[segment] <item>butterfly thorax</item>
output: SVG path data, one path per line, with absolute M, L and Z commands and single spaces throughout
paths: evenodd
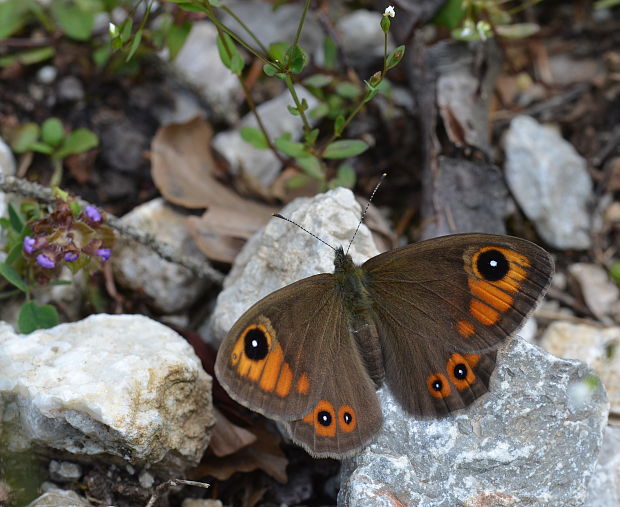
M 334 276 L 349 322 L 349 328 L 352 332 L 368 373 L 378 388 L 381 384 L 385 375 L 381 350 L 376 327 L 372 315 L 372 299 L 367 287 L 367 275 L 363 268 L 353 262 L 351 256 L 344 253 L 343 248 L 337 248 L 334 262 L 335 266 Z

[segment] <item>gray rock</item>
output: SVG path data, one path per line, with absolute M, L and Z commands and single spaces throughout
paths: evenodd
M 211 379 L 204 371 L 191 346 L 171 329 L 141 315 L 112 315 L 98 314 L 81 321 L 34 332 L 26 336 L 17 334 L 5 323 L 0 324 L 0 432 L 11 453 L 29 450 L 59 456 L 71 456 L 73 461 L 98 461 L 156 467 L 164 475 L 179 473 L 199 462 L 210 437 L 210 429 L 214 422 L 211 404 Z
M 211 328 L 214 343 L 221 341 L 241 314 L 257 301 L 273 291 L 302 278 L 323 272 L 334 272 L 334 252 L 328 247 L 295 226 L 278 218 L 273 218 L 265 227 L 249 240 L 238 255 L 219 295 L 211 320 Z M 335 247 L 342 245 L 346 248 L 359 222 L 362 210 L 350 190 L 339 188 L 323 194 L 319 194 L 312 198 L 298 198 L 286 206 L 280 213 L 301 225 Z M 350 250 L 354 261 L 360 263 L 378 253 L 368 229 L 363 223 Z
M 611 280 L 606 270 L 600 265 L 589 263 L 576 263 L 569 266 L 569 272 L 578 282 L 585 302 L 588 307 L 599 320 L 605 321 L 607 316 L 611 314 L 618 302 L 620 294 L 620 290 L 616 284 Z
M 617 507 L 620 503 L 620 427 L 608 426 L 605 431 L 604 438 L 596 469 L 589 486 L 586 507 Z
M 93 505 L 73 491 L 69 490 L 54 489 L 45 493 L 30 503 L 27 507 L 90 507 Z
M 194 86 L 213 110 L 215 115 L 226 119 L 232 123 L 237 119 L 237 99 L 243 92 L 237 76 L 224 66 L 220 59 L 216 43 L 217 29 L 210 21 L 194 22 L 191 31 L 183 47 L 177 55 L 173 63 L 175 69 Z
M 275 8 L 273 3 L 265 0 L 227 0 L 226 6 L 234 13 L 250 28 L 257 38 L 266 47 L 275 42 L 282 41 L 290 42 L 294 40 L 300 18 L 301 18 L 303 5 L 299 3 L 282 4 Z M 318 22 L 313 15 L 307 15 L 304 24 L 299 44 L 308 54 L 313 54 L 323 40 L 323 32 Z M 233 19 L 221 10 L 221 19 L 228 26 L 251 42 L 244 29 Z
M 540 124 L 531 117 L 519 116 L 512 120 L 506 139 L 505 147 L 506 155 L 506 177 L 512 193 L 525 213 L 534 222 L 538 232 L 548 244 L 560 249 L 588 249 L 591 243 L 589 232 L 591 220 L 586 206 L 591 197 L 592 183 L 586 168 L 586 162 L 569 143 L 564 140 L 554 129 Z
M 85 94 L 82 82 L 76 77 L 71 75 L 62 78 L 57 85 L 57 97 L 60 102 L 77 102 L 83 99 Z
M 373 11 L 362 9 L 358 9 L 342 17 L 336 25 L 341 35 L 341 42 L 344 50 L 353 65 L 364 67 L 373 64 L 373 60 L 379 59 L 382 60 L 384 52 L 384 34 L 381 29 L 380 24 L 382 13 L 378 11 Z M 392 50 L 395 46 L 389 38 L 388 51 Z
M 362 506 L 422 505 L 426 506 L 485 505 L 578 506 L 585 501 L 588 483 L 594 471 L 607 419 L 608 403 L 602 384 L 591 382 L 593 371 L 583 363 L 558 359 L 519 338 L 511 339 L 499 352 L 497 368 L 491 380 L 490 393 L 477 400 L 466 410 L 441 420 L 420 421 L 410 417 L 400 408 L 386 388 L 379 390 L 385 421 L 377 440 L 357 456 L 343 463 L 341 488 L 338 499 L 339 505 Z
M 153 305 L 162 312 L 170 314 L 186 309 L 205 291 L 209 284 L 209 280 L 198 278 L 186 268 L 164 260 L 151 250 L 130 240 L 124 240 L 117 245 L 111 260 L 115 275 L 121 284 L 134 290 L 143 291 L 151 300 Z M 163 199 L 157 198 L 134 208 L 131 212 L 121 218 L 122 223 L 152 234 L 158 241 L 172 245 L 181 255 L 200 259 L 205 258 L 195 245 L 185 224 L 186 216 L 167 205 Z
M 4 176 L 14 176 L 16 169 L 16 164 L 12 152 L 10 148 L 0 136 L 0 180 Z M 0 217 L 6 216 L 7 196 L 4 192 L 0 191 Z M 0 239 L 0 245 L 2 244 Z
M 245 126 L 258 127 L 254 114 L 248 113 L 235 129 L 218 133 L 213 139 L 212 145 L 229 163 L 234 175 L 243 170 L 261 183 L 265 187 L 269 186 L 280 172 L 281 165 L 278 159 L 270 150 L 255 148 L 240 137 L 240 128 Z M 258 106 L 257 110 L 270 137 L 273 140 L 286 132 L 291 132 L 293 141 L 299 139 L 303 131 L 303 125 L 300 117 L 291 115 L 287 109 L 287 105 L 294 105 L 288 90 L 279 96 Z M 318 104 L 317 99 L 301 86 L 296 85 L 295 89 L 300 101 L 305 98 L 308 103 L 310 110 Z
M 64 461 L 51 460 L 49 464 L 49 473 L 52 480 L 59 482 L 67 482 L 79 480 L 82 475 L 80 464 Z

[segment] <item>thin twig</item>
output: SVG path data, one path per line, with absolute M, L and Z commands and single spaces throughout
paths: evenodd
M 164 260 L 178 264 L 188 269 L 196 276 L 208 279 L 216 284 L 221 285 L 225 276 L 210 266 L 206 260 L 199 260 L 180 254 L 177 249 L 166 243 L 158 241 L 155 237 L 136 228 L 122 223 L 120 219 L 106 212 L 106 223 L 124 237 L 135 241 L 148 248 L 160 256 Z M 23 197 L 33 198 L 46 203 L 53 203 L 55 199 L 50 188 L 22 179 L 11 176 L 5 176 L 0 171 L 0 191 L 17 194 Z M 76 196 L 77 203 L 84 206 L 90 203 Z
M 157 486 L 146 507 L 153 507 L 159 498 L 171 488 L 178 485 L 185 485 L 199 487 L 206 489 L 210 488 L 210 484 L 195 481 L 179 479 L 171 479 Z

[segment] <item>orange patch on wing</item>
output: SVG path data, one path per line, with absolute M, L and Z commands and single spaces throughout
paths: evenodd
M 264 360 L 265 362 L 264 368 L 261 375 L 259 385 L 262 390 L 268 392 L 272 392 L 275 388 L 284 358 L 284 354 L 280 345 L 276 345 L 268 354 Z
M 449 383 L 447 379 L 443 374 L 439 373 L 435 373 L 430 375 L 427 379 L 427 387 L 429 392 L 433 397 L 438 398 L 444 398 L 450 395 L 451 389 Z M 435 389 L 434 385 L 438 380 L 441 388 L 438 390 Z
M 468 338 L 474 334 L 475 330 L 474 325 L 469 321 L 463 320 L 459 320 L 456 324 L 458 333 L 464 338 Z
M 489 326 L 497 323 L 500 317 L 500 313 L 498 311 L 484 303 L 476 299 L 472 299 L 470 302 L 469 312 L 477 321 L 484 325 Z
M 511 308 L 514 301 L 513 297 L 508 294 L 490 282 L 482 280 L 477 280 L 469 278 L 468 283 L 470 290 L 473 295 L 501 312 L 504 312 Z
M 456 353 L 451 355 L 447 363 L 446 368 L 451 381 L 459 391 L 461 391 L 467 388 L 475 382 L 476 377 L 467 360 L 461 355 Z M 464 367 L 466 374 L 464 379 L 457 378 L 454 368 L 458 366 Z
M 291 369 L 288 364 L 289 363 L 284 363 L 280 371 L 280 374 L 276 386 L 276 394 L 281 397 L 285 397 L 289 394 L 292 384 L 293 378 L 293 374 Z
M 510 278 L 510 272 L 509 275 L 503 279 L 498 281 L 492 282 L 495 286 L 504 291 L 515 293 L 520 289 L 520 283 Z
M 475 368 L 478 364 L 481 358 L 481 354 L 465 354 L 465 359 L 469 365 L 473 368 Z
M 310 384 L 309 379 L 307 374 L 303 373 L 302 373 L 299 378 L 296 385 L 296 389 L 297 393 L 304 395 L 308 395 L 310 388 Z
M 338 411 L 338 420 L 341 431 L 348 433 L 352 432 L 357 427 L 357 421 L 356 414 L 354 410 L 351 406 L 347 405 L 342 405 Z M 348 415 L 349 419 L 348 424 L 345 419 Z

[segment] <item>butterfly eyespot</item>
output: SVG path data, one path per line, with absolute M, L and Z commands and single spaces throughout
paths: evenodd
M 467 360 L 461 355 L 456 353 L 451 355 L 447 363 L 446 368 L 449 374 L 451 380 L 455 387 L 460 391 L 464 390 L 473 384 L 476 380 L 476 376 Z
M 427 379 L 427 385 L 429 392 L 433 397 L 440 398 L 444 398 L 450 395 L 451 390 L 450 385 L 445 375 L 438 373 L 430 375 Z
M 269 341 L 264 330 L 260 327 L 252 327 L 245 332 L 244 343 L 244 350 L 246 357 L 252 360 L 257 361 L 264 359 L 267 355 L 269 351 Z
M 347 433 L 352 432 L 356 428 L 357 424 L 356 417 L 354 409 L 348 405 L 344 405 L 339 408 L 338 415 L 339 424 L 340 430 Z
M 458 363 L 454 368 L 453 373 L 456 378 L 460 380 L 466 379 L 467 375 L 467 366 L 462 363 Z
M 332 417 L 330 413 L 327 411 L 323 410 L 318 412 L 317 417 L 317 422 L 321 425 L 325 427 L 327 427 L 331 426 L 332 422 Z
M 476 262 L 476 267 L 481 276 L 486 280 L 491 281 L 498 281 L 503 279 L 508 273 L 510 269 L 510 263 L 503 253 L 496 249 L 483 250 L 477 257 Z

